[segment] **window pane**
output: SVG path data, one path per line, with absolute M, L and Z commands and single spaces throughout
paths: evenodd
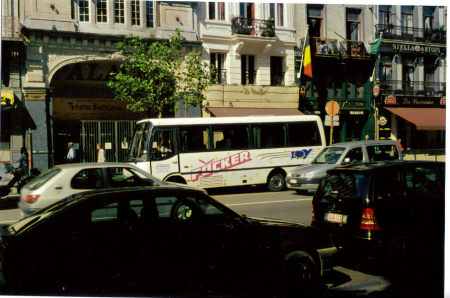
M 102 169 L 100 168 L 97 168 L 93 169 L 86 169 L 81 171 L 75 175 L 72 179 L 71 183 L 71 187 L 74 189 L 95 189 L 102 188 L 103 186 L 103 178 Z
M 282 123 L 274 123 L 270 124 L 252 124 L 253 138 L 253 146 L 256 148 L 267 148 L 280 147 L 284 147 L 286 142 L 286 126 Z
M 186 127 L 180 127 L 180 132 L 181 152 L 194 152 L 205 151 L 209 150 L 209 128 L 206 126 L 188 126 Z
M 153 1 L 147 1 L 146 4 L 146 26 L 150 28 L 154 28 L 154 14 Z
M 227 150 L 244 149 L 249 148 L 249 125 L 213 125 L 214 147 L 215 150 Z
M 136 25 L 139 26 L 140 24 L 140 1 L 138 0 L 132 0 L 131 3 L 132 24 L 132 25 Z
M 155 200 L 156 205 L 158 212 L 159 218 L 169 218 L 171 215 L 171 211 L 173 206 L 177 200 L 177 198 L 172 196 L 167 196 L 169 197 L 156 197 Z
M 91 221 L 93 222 L 106 221 L 117 220 L 118 218 L 118 203 L 114 202 L 101 207 L 92 211 L 91 216 Z
M 153 134 L 152 143 L 152 151 L 151 160 L 161 160 L 169 158 L 175 155 L 176 151 L 175 148 L 174 133 L 174 129 L 168 130 L 155 130 Z
M 89 22 L 89 1 L 87 0 L 79 0 L 78 5 L 79 3 L 79 18 L 81 22 Z
M 97 3 L 97 22 L 107 22 L 107 0 L 98 0 Z
M 320 133 L 316 122 L 301 122 L 297 123 L 288 123 L 289 135 L 289 146 L 317 146 L 321 145 Z
M 214 20 L 215 18 L 215 2 L 210 2 L 208 3 L 209 11 L 209 18 L 210 20 Z
M 399 154 L 397 151 L 395 146 L 391 145 L 382 145 L 378 146 L 368 146 L 367 148 L 367 152 L 369 157 L 369 161 L 372 162 L 387 160 L 396 160 L 399 158 Z
M 115 23 L 119 23 L 123 24 L 124 22 L 124 0 L 115 0 L 114 12 L 115 16 Z

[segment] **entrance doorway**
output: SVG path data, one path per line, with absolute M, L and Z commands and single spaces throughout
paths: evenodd
M 65 157 L 67 153 L 67 142 L 73 142 L 77 153 L 77 162 L 97 162 L 97 151 L 96 146 L 99 142 L 105 150 L 106 162 L 126 162 L 128 149 L 131 139 L 133 135 L 133 131 L 136 121 L 127 120 L 127 121 L 86 121 L 61 122 L 55 122 L 55 164 L 60 164 L 65 162 Z

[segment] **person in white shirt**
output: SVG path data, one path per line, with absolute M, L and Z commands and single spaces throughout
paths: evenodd
M 101 144 L 97 144 L 98 156 L 98 160 L 96 161 L 101 162 L 105 162 L 105 152 L 103 148 L 102 150 L 102 146 Z
M 76 158 L 76 152 L 74 147 L 73 149 L 73 142 L 69 142 L 68 145 L 68 152 L 66 158 L 69 163 L 71 163 L 75 162 Z

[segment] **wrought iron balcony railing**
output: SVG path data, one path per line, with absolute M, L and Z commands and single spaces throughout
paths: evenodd
M 434 43 L 446 43 L 446 27 L 444 26 L 438 29 L 429 29 L 417 28 L 401 26 L 394 26 L 391 24 L 376 24 L 376 37 L 378 38 L 383 31 L 383 38 L 407 41 L 425 42 Z
M 348 40 L 344 40 L 340 42 L 340 50 L 345 52 L 347 55 L 355 57 L 370 57 L 370 54 L 367 52 L 363 41 Z
M 404 95 L 425 96 L 442 96 L 446 94 L 446 83 L 440 82 L 416 81 L 389 80 L 388 80 L 384 80 L 380 81 L 381 90 L 386 94 Z
M 339 42 L 335 39 L 329 39 L 318 37 L 312 37 L 310 41 L 311 53 L 317 55 L 331 55 L 342 56 L 360 57 L 367 58 L 371 56 L 366 49 L 363 41 L 345 40 L 339 41 Z
M 213 83 L 216 84 L 225 84 L 227 81 L 227 73 L 226 69 L 211 69 L 211 78 Z
M 248 71 L 243 72 L 241 78 L 241 84 L 244 85 L 254 85 L 256 80 L 256 71 L 250 71 L 246 70 Z
M 326 55 L 339 55 L 339 51 L 338 44 L 336 39 L 330 39 L 318 37 L 312 37 L 310 47 L 311 45 L 311 53 L 313 54 Z
M 248 35 L 260 37 L 275 37 L 275 24 L 273 20 L 261 20 L 248 18 L 238 17 L 232 20 L 232 33 L 237 34 Z
M 284 82 L 285 72 L 276 72 L 278 73 L 273 73 L 271 76 L 271 86 L 284 86 Z

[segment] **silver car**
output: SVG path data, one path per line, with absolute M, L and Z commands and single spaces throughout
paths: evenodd
M 147 185 L 159 185 L 166 184 L 158 179 L 131 165 L 123 163 L 81 163 L 77 164 L 69 164 L 57 165 L 37 176 L 23 187 L 20 192 L 20 199 L 19 206 L 24 216 L 28 216 L 38 210 L 71 195 L 82 192 L 95 189 Z
M 365 141 L 357 141 L 334 144 L 326 147 L 313 159 L 311 163 L 294 168 L 287 173 L 286 182 L 286 188 L 295 190 L 299 193 L 303 193 L 309 191 L 315 191 L 321 178 L 326 175 L 327 170 L 332 169 L 340 165 L 346 164 L 367 163 L 388 160 L 403 160 L 403 155 L 396 141 L 390 140 L 367 140 Z

